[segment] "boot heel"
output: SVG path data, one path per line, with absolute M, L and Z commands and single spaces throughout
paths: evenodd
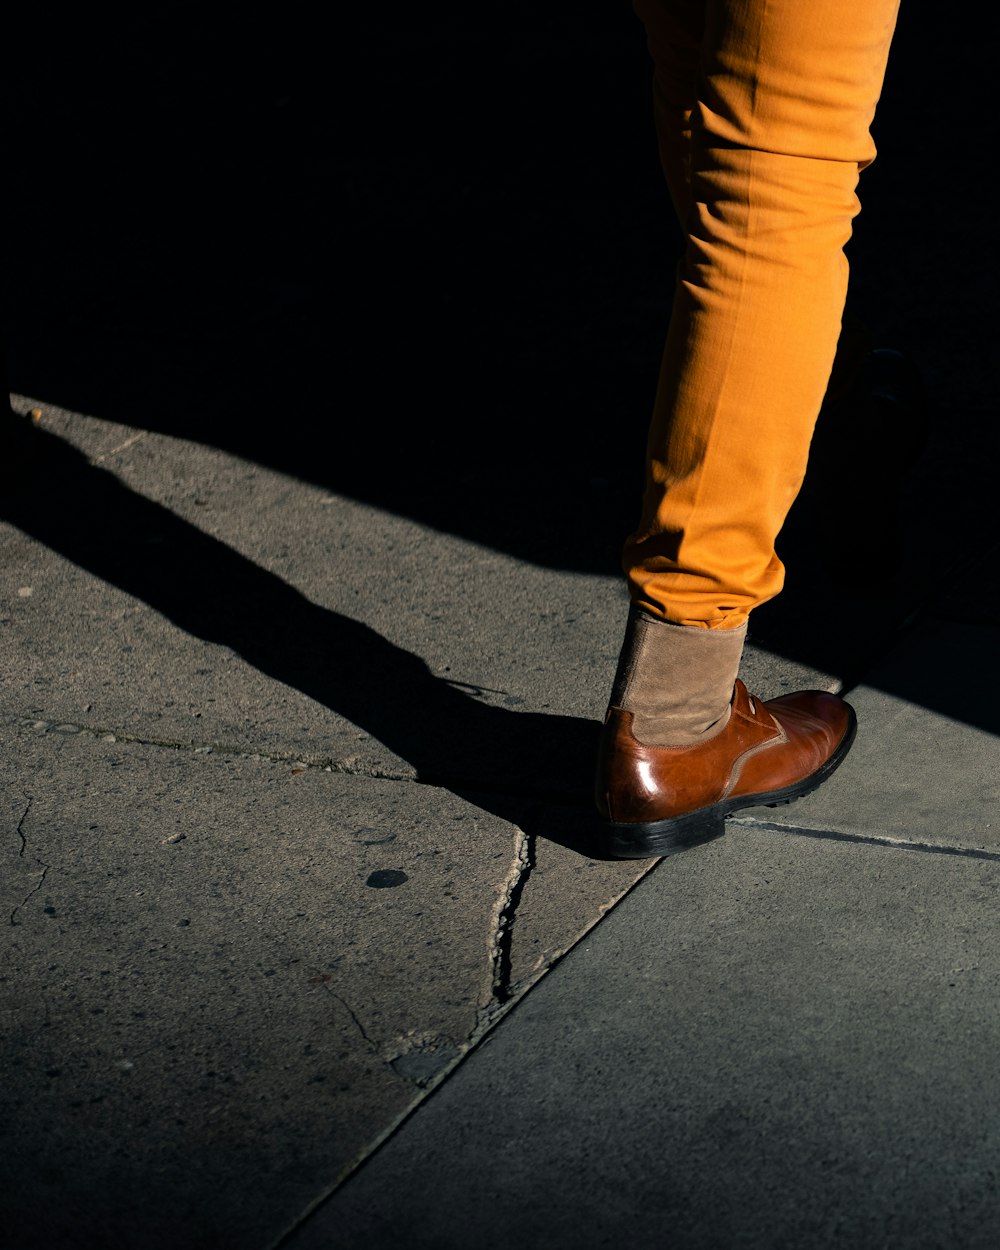
M 684 849 L 721 836 L 725 831 L 724 815 L 708 809 L 658 822 L 630 824 L 612 824 L 609 851 L 615 858 L 641 858 L 662 857 L 677 849 Z

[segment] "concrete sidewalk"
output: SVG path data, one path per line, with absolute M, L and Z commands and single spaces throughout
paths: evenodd
M 852 694 L 863 725 L 850 760 L 820 793 L 790 808 L 743 815 L 721 842 L 661 862 L 606 862 L 589 805 L 590 760 L 620 640 L 624 593 L 616 579 L 539 568 L 203 445 L 41 405 L 40 435 L 64 449 L 60 465 L 5 506 L 3 607 L 4 943 L 3 1227 L 12 1250 L 59 1247 L 557 1245 L 995 1244 L 994 1092 L 1000 958 L 992 926 L 1000 845 L 997 710 L 977 673 L 997 622 L 925 617 L 896 636 L 884 621 L 886 655 Z M 837 686 L 838 675 L 750 645 L 743 676 L 764 697 L 798 686 Z
M 46 408 L 39 434 L 75 451 L 6 509 L 17 524 L 4 525 L 3 688 L 5 867 L 4 1029 L 5 1221 L 16 1245 L 265 1245 L 359 1160 L 460 1060 L 477 1038 L 650 867 L 606 862 L 587 854 L 588 818 L 544 815 L 586 781 L 600 678 L 611 664 L 620 592 L 592 578 L 550 575 L 199 445 Z M 573 687 L 557 687 L 555 637 L 570 660 Z M 575 779 L 559 771 L 560 758 L 577 759 Z M 535 832 L 548 824 L 562 833 L 544 842 Z M 377 587 L 406 600 L 404 614 Z
M 718 842 L 660 862 L 607 862 L 590 807 L 591 760 L 625 620 L 617 552 L 633 517 L 677 250 L 652 127 L 646 41 L 629 6 L 344 12 L 335 35 L 290 16 L 201 12 L 196 27 L 149 8 L 104 23 L 92 12 L 18 10 L 11 45 L 6 347 L 16 407 L 41 409 L 37 437 L 58 455 L 28 488 L 0 498 L 0 812 L 5 941 L 0 946 L 0 1244 L 4 1250 L 303 1250 L 307 1247 L 986 1246 L 1000 1242 L 996 1176 L 998 737 L 993 649 L 998 631 L 994 280 L 979 258 L 996 225 L 990 196 L 934 196 L 926 153 L 947 152 L 949 169 L 980 170 L 993 49 L 973 28 L 942 52 L 939 24 L 903 6 L 850 252 L 852 301 L 880 344 L 902 347 L 918 362 L 933 416 L 925 467 L 903 502 L 907 563 L 893 599 L 854 598 L 810 575 L 820 547 L 806 531 L 784 595 L 755 613 L 742 675 L 759 695 L 847 684 L 861 721 L 855 750 L 827 787 L 788 810 L 745 813 Z M 904 421 L 849 429 L 825 520 L 827 550 L 883 583 L 890 487 L 915 444 Z
M 994 1247 L 1000 1233 L 998 1077 L 1000 950 L 995 919 L 1000 887 L 1000 725 L 985 693 L 979 705 L 989 730 L 930 711 L 886 693 L 902 677 L 948 676 L 966 698 L 974 675 L 967 659 L 982 642 L 971 630 L 934 623 L 901 649 L 854 697 L 864 727 L 851 758 L 823 790 L 777 815 L 764 809 L 732 821 L 726 838 L 665 861 L 573 952 L 373 1159 L 280 1244 L 298 1250 L 340 1247 L 720 1247 Z

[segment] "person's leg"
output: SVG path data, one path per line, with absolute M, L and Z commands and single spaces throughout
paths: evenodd
M 700 72 L 686 145 L 683 114 L 669 116 L 661 58 L 656 89 L 661 150 L 670 152 L 670 125 L 682 129 L 677 147 L 690 153 L 690 201 L 682 207 L 687 240 L 650 432 L 646 491 L 642 518 L 626 549 L 625 560 L 633 601 L 665 620 L 709 628 L 733 628 L 781 588 L 782 571 L 773 542 L 802 481 L 811 436 L 833 363 L 847 286 L 846 244 L 859 205 L 855 194 L 859 171 L 875 156 L 869 128 L 880 92 L 897 0 L 711 0 L 705 6 Z M 641 15 L 678 8 L 667 0 L 636 0 Z M 692 4 L 681 6 L 690 32 Z
M 846 244 L 857 210 L 857 176 L 875 153 L 869 132 L 895 21 L 896 0 L 636 0 L 656 66 L 657 125 L 667 181 L 687 235 L 651 426 L 642 517 L 623 554 L 633 608 L 604 736 L 597 788 L 598 805 L 614 825 L 660 826 L 704 808 L 714 820 L 733 808 L 747 745 L 725 744 L 735 731 L 730 706 L 748 613 L 781 590 L 783 568 L 774 551 L 775 538 L 802 483 L 811 435 L 833 364 L 847 284 Z M 761 794 L 794 797 L 842 757 L 850 740 L 852 715 L 839 701 L 809 696 L 810 725 L 798 724 L 794 766 L 760 742 L 751 753 L 771 758 L 774 786 L 763 776 Z M 720 775 L 724 796 L 704 799 L 713 790 L 658 781 L 648 802 L 650 759 L 639 764 L 633 746 L 669 749 L 662 765 L 675 773 L 706 768 Z M 788 728 L 780 723 L 767 739 L 775 747 Z

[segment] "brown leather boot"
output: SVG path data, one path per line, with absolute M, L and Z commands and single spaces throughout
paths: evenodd
M 734 651 L 738 667 L 740 639 L 711 639 L 706 631 L 666 625 L 634 611 L 600 744 L 595 798 L 599 812 L 610 824 L 609 853 L 620 858 L 651 857 L 722 834 L 726 815 L 745 807 L 785 804 L 814 790 L 838 767 L 853 743 L 857 722 L 852 708 L 836 695 L 820 691 L 799 692 L 764 703 L 751 697 L 743 683 L 736 679 L 728 707 L 700 733 L 691 725 L 679 735 L 680 744 L 654 740 L 670 734 L 649 733 L 652 721 L 643 705 L 651 700 L 662 703 L 672 659 L 676 655 L 674 688 L 682 699 L 686 678 L 694 671 L 698 676 L 694 693 L 703 699 L 710 664 L 691 667 L 691 649 L 719 656 Z M 635 616 L 643 622 L 639 648 L 635 643 Z M 719 672 L 717 680 L 733 682 L 731 671 Z M 644 682 L 642 669 L 656 668 Z

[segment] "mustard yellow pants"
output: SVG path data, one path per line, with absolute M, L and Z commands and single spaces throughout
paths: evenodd
M 656 126 L 667 184 L 686 238 L 651 424 L 642 517 L 626 543 L 622 559 L 633 603 L 673 623 L 730 630 L 743 624 L 752 609 L 781 591 L 784 570 L 773 545 L 804 478 L 810 440 L 834 361 L 847 287 L 846 245 L 858 209 L 858 174 L 876 155 L 870 129 L 882 85 L 899 0 L 633 0 L 653 57 Z

